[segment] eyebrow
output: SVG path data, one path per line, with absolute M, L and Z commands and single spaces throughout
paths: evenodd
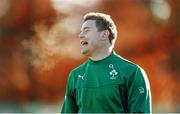
M 84 27 L 83 30 L 90 29 L 90 27 Z
M 82 29 L 90 29 L 90 27 L 85 27 Z
M 80 32 L 82 32 L 84 30 L 89 29 L 91 28 L 89 27 L 84 27 L 82 31 L 81 29 Z

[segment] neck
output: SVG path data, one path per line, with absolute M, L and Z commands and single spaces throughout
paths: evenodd
M 102 60 L 103 59 L 107 57 L 111 54 L 112 50 L 112 48 L 107 48 L 103 49 L 93 53 L 89 58 L 93 60 L 94 61 Z

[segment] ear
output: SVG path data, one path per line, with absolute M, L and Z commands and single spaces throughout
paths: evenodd
M 104 30 L 100 32 L 102 33 L 100 35 L 102 40 L 108 39 L 109 35 L 110 34 L 108 30 Z

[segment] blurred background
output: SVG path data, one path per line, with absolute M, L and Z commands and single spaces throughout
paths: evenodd
M 81 56 L 78 35 L 82 22 L 83 15 L 89 12 L 101 12 L 109 14 L 116 23 L 118 31 L 118 38 L 115 47 L 115 51 L 122 56 L 138 64 L 147 72 L 151 87 L 152 94 L 153 112 L 180 112 L 180 39 L 180 14 L 179 16 L 180 8 L 180 0 L 0 0 L 0 113 L 22 112 L 55 113 L 61 112 L 60 111 L 64 97 L 66 82 L 69 72 L 88 58 Z

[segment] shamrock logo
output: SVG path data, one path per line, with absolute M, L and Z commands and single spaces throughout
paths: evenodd
M 112 69 L 109 73 L 111 75 L 110 79 L 116 79 L 116 76 L 118 73 L 114 68 L 113 64 L 111 64 L 110 63 L 109 68 Z

